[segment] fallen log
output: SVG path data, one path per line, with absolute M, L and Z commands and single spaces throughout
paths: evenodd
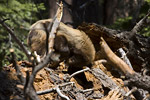
M 123 31 L 111 29 L 100 25 L 98 25 L 94 23 L 84 23 L 80 26 L 77 28 L 85 32 L 90 37 L 92 41 L 95 46 L 96 50 L 99 51 L 100 49 L 99 45 L 100 37 L 103 37 L 113 51 L 117 51 L 119 48 L 123 48 L 127 53 L 127 56 L 131 62 L 132 65 L 134 70 L 139 72 L 140 70 L 141 72 L 141 68 L 145 67 L 150 69 L 150 56 L 147 55 L 150 55 L 150 37 L 146 37 L 142 35 L 138 34 L 137 33 L 141 31 L 146 25 L 150 24 L 150 20 L 147 18 L 150 16 L 150 12 L 148 12 L 148 14 L 142 19 L 137 23 L 131 31 Z
M 126 84 L 134 87 L 135 86 L 139 88 L 141 88 L 150 92 L 150 76 L 145 75 L 143 76 L 140 74 L 136 72 L 131 68 L 121 59 L 116 55 L 114 54 L 107 44 L 103 38 L 101 38 L 100 45 L 100 49 L 103 55 L 104 56 L 105 56 L 109 64 L 110 63 L 112 66 L 113 64 L 113 67 L 119 68 L 125 75 L 128 80 L 125 82 Z

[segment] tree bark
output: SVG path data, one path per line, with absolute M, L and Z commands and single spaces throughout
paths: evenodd
M 116 51 L 120 48 L 123 48 L 127 53 L 127 57 L 130 59 L 131 63 L 132 64 L 135 71 L 141 71 L 141 68 L 146 67 L 150 68 L 150 56 L 147 55 L 150 55 L 150 39 L 149 37 L 145 37 L 139 34 L 137 34 L 131 31 L 123 31 L 123 32 L 107 28 L 100 25 L 94 24 L 95 23 L 87 24 L 84 23 L 83 25 L 78 28 L 88 34 L 94 44 L 97 51 L 99 51 L 100 50 L 99 45 L 100 37 L 103 37 L 108 44 L 114 52 L 118 52 Z

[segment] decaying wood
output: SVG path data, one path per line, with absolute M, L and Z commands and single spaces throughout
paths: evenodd
M 143 77 L 142 75 L 138 73 L 135 73 L 131 75 L 127 75 L 128 79 L 129 77 L 128 81 L 125 81 L 126 84 L 130 86 L 134 86 L 133 87 L 135 86 L 139 88 L 141 88 L 150 92 L 150 76 L 144 75 Z
M 98 68 L 95 68 L 91 70 L 92 74 L 101 81 L 105 88 L 106 87 L 110 89 L 114 89 L 118 86 L 117 85 L 113 80 L 112 82 L 111 78 L 106 75 L 102 70 Z
M 91 68 L 91 73 L 97 78 L 101 81 L 104 86 L 105 87 L 109 88 L 111 90 L 115 90 L 115 89 L 119 91 L 121 94 L 121 95 L 125 96 L 126 92 L 125 91 L 122 87 L 118 85 L 109 77 L 100 69 L 98 68 L 93 68 L 92 70 Z
M 105 26 L 98 25 L 94 23 L 90 23 L 88 24 L 84 23 L 78 28 L 88 34 L 94 44 L 97 51 L 100 50 L 99 45 L 100 37 L 103 37 L 104 39 L 108 44 L 113 51 L 117 51 L 119 48 L 123 48 L 127 53 L 127 56 L 131 62 L 131 63 L 136 71 L 140 71 L 141 67 L 146 67 L 150 68 L 150 56 L 146 56 L 149 55 L 150 55 L 150 39 L 149 37 L 145 37 L 139 34 L 135 34 L 138 32 L 146 25 L 143 24 L 149 24 L 150 22 L 148 18 L 149 14 L 150 16 L 150 11 L 144 18 L 140 20 L 138 24 L 130 31 L 124 31 L 116 30 L 104 27 Z
M 135 27 L 130 31 L 125 31 L 123 32 L 110 29 L 99 25 L 93 24 L 84 24 L 87 25 L 78 28 L 84 31 L 89 35 L 93 42 L 97 51 L 100 51 L 105 58 L 106 58 L 107 62 L 121 70 L 126 76 L 127 79 L 126 84 L 134 87 L 135 86 L 146 90 L 150 92 L 150 77 L 145 75 L 145 76 L 140 75 L 142 74 L 137 73 L 115 54 L 109 47 L 105 41 L 106 40 L 112 49 L 115 51 L 119 48 L 124 48 L 127 52 L 128 50 L 128 55 L 131 60 L 131 62 L 133 61 L 137 61 L 138 63 L 133 62 L 134 66 L 138 65 L 139 66 L 148 66 L 150 63 L 150 56 L 146 56 L 150 54 L 150 38 L 146 38 L 140 35 L 136 34 L 138 32 L 144 27 L 145 23 L 148 24 L 148 20 L 147 20 L 150 14 L 150 11 L 142 20 L 137 23 Z M 24 99 L 40 100 L 39 99 L 37 95 L 41 95 L 46 93 L 55 92 L 58 94 L 57 99 L 61 99 L 62 98 L 68 100 L 72 99 L 87 100 L 88 95 L 87 97 L 87 92 L 94 92 L 95 89 L 91 88 L 92 89 L 83 90 L 79 89 L 74 85 L 75 86 L 70 86 L 70 84 L 75 84 L 72 82 L 70 82 L 70 79 L 77 74 L 78 74 L 85 71 L 89 71 L 101 82 L 103 86 L 108 88 L 111 90 L 108 95 L 107 97 L 102 98 L 102 100 L 118 100 L 123 99 L 123 96 L 128 96 L 133 93 L 132 92 L 136 91 L 136 89 L 134 89 L 126 93 L 126 92 L 122 87 L 118 85 L 100 69 L 96 68 L 92 68 L 91 71 L 89 68 L 78 71 L 73 74 L 67 79 L 63 77 L 62 79 L 57 75 L 53 73 L 50 69 L 46 68 L 50 73 L 50 77 L 53 81 L 55 87 L 48 90 L 47 90 L 36 92 L 34 87 L 33 84 L 36 74 L 49 63 L 51 59 L 50 58 L 53 52 L 54 40 L 56 31 L 58 27 L 62 17 L 63 7 L 62 3 L 59 3 L 59 8 L 52 22 L 52 24 L 48 25 L 46 32 L 47 32 L 46 46 L 47 50 L 47 56 L 45 55 L 43 59 L 44 60 L 39 60 L 39 64 L 34 67 L 31 74 L 31 76 L 27 70 L 26 82 L 22 77 L 22 74 L 16 62 L 15 56 L 14 55 L 12 50 L 11 52 L 13 59 L 13 64 L 15 67 L 17 74 L 19 78 L 22 82 L 24 84 L 25 82 L 24 91 Z M 1 24 L 7 29 L 14 38 L 17 41 L 19 41 L 19 44 L 29 58 L 30 58 L 31 55 L 27 52 L 23 45 L 21 45 L 19 40 L 18 40 L 17 39 L 12 30 L 7 27 L 4 22 L 0 20 Z M 93 98 L 96 93 L 90 93 L 89 95 Z M 106 61 L 102 60 L 98 62 L 106 62 Z M 101 96 L 97 96 L 97 98 L 101 98 Z M 63 86 L 59 84 L 64 83 Z M 99 44 L 99 40 L 100 42 L 100 47 Z
M 110 91 L 108 95 L 105 97 L 99 100 L 124 100 L 122 95 L 121 94 L 118 90 L 114 90 Z
M 121 69 L 122 73 L 123 71 L 124 73 L 125 74 L 128 79 L 129 77 L 128 84 L 130 84 L 130 86 L 136 86 L 138 87 L 149 91 L 150 90 L 150 86 L 149 81 L 150 81 L 150 77 L 145 75 L 145 76 L 140 75 L 142 74 L 137 73 L 126 64 L 126 63 L 113 53 L 106 43 L 102 37 L 101 40 L 100 45 L 101 49 L 100 49 L 106 57 L 109 63 L 111 63 L 113 66 L 118 68 Z
M 142 76 L 141 74 L 134 72 L 137 71 L 141 71 L 142 67 L 145 67 L 150 68 L 150 56 L 147 55 L 150 55 L 150 39 L 149 37 L 145 37 L 139 34 L 135 34 L 138 32 L 146 25 L 143 24 L 149 24 L 149 21 L 148 16 L 150 15 L 150 11 L 143 19 L 141 19 L 131 31 L 122 31 L 110 29 L 93 23 L 89 24 L 84 23 L 83 25 L 79 27 L 79 28 L 88 34 L 94 44 L 97 51 L 103 52 L 100 56 L 107 58 L 108 62 L 111 62 L 112 65 L 119 68 L 125 73 L 127 78 L 129 78 L 129 80 L 128 84 L 130 84 L 130 86 L 137 86 L 138 88 L 142 88 L 148 91 L 150 90 L 149 88 L 150 84 L 149 86 L 150 77 L 148 76 Z M 100 48 L 98 43 L 100 40 L 101 42 L 100 37 L 103 37 L 106 41 L 110 47 L 113 51 L 117 51 L 119 48 L 123 48 L 127 53 L 127 57 L 130 59 L 131 63 L 133 66 L 134 71 L 127 65 L 122 61 L 121 61 L 119 57 L 114 58 L 114 54 L 112 51 L 111 54 L 108 52 L 105 51 L 108 51 L 111 49 L 104 49 L 104 43 L 101 43 L 101 44 Z M 104 50 L 105 52 L 105 54 L 104 55 Z M 113 56 L 110 56 L 111 55 Z

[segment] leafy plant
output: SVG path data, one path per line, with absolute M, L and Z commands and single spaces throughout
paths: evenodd
M 41 10 L 45 10 L 45 7 L 43 3 L 34 4 L 31 0 L 1 0 L 0 3 L 0 18 L 3 19 L 8 19 L 6 18 L 10 19 L 4 22 L 6 23 L 15 31 L 15 35 L 26 45 L 26 40 L 27 34 L 29 30 L 30 25 L 36 20 L 38 20 L 38 18 L 37 14 L 39 9 Z M 12 41 L 13 45 L 12 47 L 15 49 L 18 60 L 22 60 L 27 58 L 25 56 L 24 54 L 19 48 L 17 44 L 11 39 L 10 40 L 9 33 L 0 25 L 0 59 L 0 67 L 5 65 L 9 63 L 8 60 L 5 59 L 10 58 L 8 49 L 11 48 L 10 41 Z
M 129 28 L 134 28 L 132 26 L 133 22 L 132 24 L 132 18 L 133 20 L 132 16 L 129 16 L 125 18 L 118 18 L 114 24 L 108 27 L 121 30 L 132 30 Z M 143 0 L 145 1 L 143 6 L 141 7 L 139 17 L 138 15 L 137 22 L 145 16 L 148 12 L 150 5 L 150 0 Z M 141 34 L 145 36 L 150 36 L 150 26 L 148 25 L 146 26 L 145 27 L 139 34 Z

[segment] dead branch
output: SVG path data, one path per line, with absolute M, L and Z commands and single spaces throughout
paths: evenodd
M 149 91 L 150 89 L 150 85 L 149 80 L 150 82 L 150 77 L 145 75 L 146 76 L 143 76 L 137 73 L 133 70 L 123 61 L 117 56 L 113 53 L 106 43 L 103 38 L 101 38 L 100 47 L 101 45 L 101 50 L 106 57 L 109 63 L 110 63 L 114 66 L 120 69 L 125 74 L 128 79 L 129 77 L 129 82 L 127 83 L 131 85 L 129 86 L 136 86 L 138 87 Z
M 49 25 L 47 29 L 49 33 L 48 32 L 49 36 L 47 37 L 49 37 L 48 41 L 49 40 L 49 43 L 47 40 L 46 44 L 47 42 L 48 46 L 49 50 L 48 48 L 49 52 L 48 50 L 49 54 L 52 50 L 53 51 L 54 40 L 56 31 L 59 25 L 62 18 L 63 12 L 63 6 L 62 1 L 59 5 L 59 7 L 56 14 L 54 18 L 53 17 L 52 25 Z M 50 29 L 50 27 L 51 27 L 51 28 Z M 50 30 L 51 30 L 51 31 L 50 32 Z
M 67 100 L 70 100 L 69 97 L 68 97 L 61 93 L 59 86 L 56 86 L 56 91 L 59 95 L 61 97 Z
M 3 27 L 7 30 L 15 41 L 20 47 L 26 55 L 27 56 L 29 61 L 30 61 L 31 54 L 25 47 L 22 43 L 16 36 L 13 30 L 9 27 L 8 26 L 4 21 L 0 19 L 0 22 Z
M 92 87 L 92 89 L 80 90 L 81 93 L 92 92 L 97 89 L 93 89 Z
M 124 96 L 126 93 L 123 88 L 122 88 L 116 84 L 113 80 L 104 73 L 101 69 L 97 68 L 94 68 L 89 71 L 98 79 L 102 82 L 103 86 L 109 88 L 111 90 L 118 88 L 121 94 Z
M 53 92 L 57 89 L 53 88 L 50 88 L 52 89 L 49 89 L 41 91 L 37 91 L 37 95 L 41 95 Z
M 82 73 L 86 71 L 87 71 L 91 70 L 88 68 L 84 68 L 86 69 L 80 70 L 78 71 L 73 73 L 73 74 L 67 77 L 67 81 L 70 81 L 71 78 L 78 74 Z
M 10 34 L 9 35 L 9 41 L 10 47 L 11 49 L 13 44 L 12 43 L 12 38 Z
M 29 77 L 29 81 L 26 82 L 26 86 L 24 90 L 25 93 L 23 93 L 27 95 L 26 96 L 34 100 L 39 100 L 39 98 L 38 98 L 34 88 L 33 85 L 34 80 L 37 73 L 39 71 L 44 67 L 50 62 L 50 59 L 52 52 L 51 53 L 47 55 L 43 61 L 41 61 L 41 63 L 36 66 L 35 67 L 32 71 L 32 73 Z
M 54 25 L 53 23 L 52 27 L 50 31 L 50 32 L 49 36 L 50 34 L 49 40 L 50 38 L 49 45 L 49 52 L 47 56 L 43 59 L 43 61 L 36 66 L 35 67 L 32 71 L 31 76 L 30 74 L 28 82 L 26 82 L 26 86 L 24 90 L 24 94 L 27 96 L 24 98 L 28 98 L 28 97 L 34 100 L 39 100 L 38 96 L 37 95 L 33 86 L 33 83 L 36 75 L 38 71 L 39 71 L 43 68 L 49 63 L 51 59 L 50 58 L 53 52 L 54 40 L 55 36 L 54 32 L 55 33 L 57 28 L 58 28 L 60 21 L 62 17 L 62 10 L 63 6 L 62 2 L 61 2 L 57 11 L 55 19 L 53 19 L 54 21 Z
M 127 97 L 131 95 L 131 94 L 137 90 L 137 88 L 135 87 L 133 88 L 128 92 L 124 95 Z
M 98 43 L 100 41 L 100 37 L 103 37 L 106 41 L 113 51 L 117 51 L 120 48 L 124 48 L 127 53 L 128 51 L 127 56 L 131 62 L 134 69 L 134 70 L 139 71 L 141 71 L 142 68 L 145 67 L 149 69 L 150 61 L 150 56 L 146 56 L 149 55 L 150 55 L 150 39 L 149 37 L 145 37 L 139 34 L 134 34 L 137 32 L 141 30 L 143 26 L 144 23 L 141 20 L 140 24 L 139 24 L 131 31 L 120 31 L 107 28 L 93 23 L 89 24 L 84 24 L 78 28 L 80 29 L 84 31 L 84 32 L 88 34 L 92 41 L 95 45 L 96 50 L 98 51 L 101 49 Z M 109 63 L 110 61 L 113 66 L 116 66 L 122 70 L 126 75 L 127 78 L 129 78 L 128 83 L 131 86 L 136 86 L 140 88 L 142 88 L 149 91 L 150 90 L 149 85 L 150 87 L 149 80 L 150 82 L 150 77 L 148 76 L 143 76 L 139 74 L 134 72 L 130 67 L 123 62 L 120 67 L 120 59 L 118 62 L 118 57 L 114 58 L 114 53 L 111 57 L 109 53 L 104 52 L 106 53 L 101 53 L 102 58 L 100 59 L 104 59 L 106 57 Z M 149 16 L 149 12 L 146 16 L 144 20 L 145 20 L 149 17 L 146 17 Z M 105 50 L 107 51 L 111 50 L 107 48 L 107 49 L 103 49 L 105 52 Z M 102 43 L 104 47 L 105 48 L 105 43 Z M 103 55 L 108 55 L 106 56 L 103 58 Z M 129 74 L 126 73 L 127 71 Z M 141 29 L 140 28 L 141 26 Z M 112 59 L 112 62 L 111 61 Z
M 16 61 L 16 57 L 14 53 L 14 49 L 10 49 L 10 54 L 11 52 L 13 65 L 15 67 L 17 74 L 17 76 L 23 85 L 25 82 L 25 78 L 24 80 L 23 75 L 20 70 L 19 66 Z
M 149 91 L 150 89 L 150 85 L 149 80 L 150 82 L 150 77 L 145 75 L 146 76 L 143 76 L 137 73 L 133 70 L 123 61 L 117 56 L 113 53 L 106 43 L 103 38 L 101 38 L 100 47 L 101 45 L 101 50 L 106 57 L 109 63 L 118 68 L 125 74 L 128 79 L 129 77 L 129 82 L 127 83 L 131 85 L 129 86 L 136 86 L 140 88 L 142 88 Z
M 93 70 L 92 68 L 90 72 L 97 78 L 101 81 L 105 88 L 106 87 L 110 89 L 114 89 L 118 86 L 117 85 L 113 80 L 112 82 L 111 78 L 106 75 L 102 70 L 98 68 L 94 68 Z
M 100 25 L 98 25 L 94 23 L 83 23 L 82 26 L 78 27 L 79 29 L 83 31 L 89 36 L 93 43 L 97 51 L 101 50 L 100 49 L 99 45 L 100 37 L 103 37 L 108 44 L 111 48 L 113 51 L 117 51 L 120 48 L 126 49 L 125 50 L 127 53 L 128 51 L 127 56 L 131 62 L 132 66 L 133 66 L 134 70 L 139 71 L 140 71 L 141 67 L 149 67 L 150 63 L 150 57 L 146 55 L 150 55 L 150 39 L 149 37 L 145 37 L 139 34 L 134 34 L 134 32 L 132 31 L 123 31 L 111 29 L 108 28 Z M 100 57 L 100 59 L 104 59 L 102 58 Z M 101 54 L 100 56 L 102 56 Z
M 49 72 L 50 78 L 51 83 L 56 84 L 58 84 L 63 83 L 63 79 L 62 81 L 59 76 L 56 74 L 55 74 L 53 70 L 49 68 L 45 68 L 46 71 Z M 67 76 L 67 75 L 66 74 L 66 76 Z
M 121 48 L 119 48 L 118 51 L 121 55 L 121 59 L 128 65 L 129 65 L 129 66 L 132 70 L 133 68 L 129 60 L 126 55 L 125 51 Z
M 147 15 L 140 20 L 134 27 L 131 31 L 134 33 L 137 33 L 141 31 L 148 23 L 148 21 L 147 20 L 150 15 L 150 10 Z
M 60 86 L 58 87 L 64 87 L 68 85 L 73 85 L 75 83 L 73 82 L 67 82 L 69 83 L 64 83 L 60 85 L 58 85 L 53 88 L 42 91 L 37 91 L 37 95 L 41 95 L 49 93 L 56 91 L 56 87 Z
M 128 80 L 124 82 L 128 82 L 126 84 L 129 86 L 133 86 L 134 87 L 135 86 L 139 88 L 141 88 L 150 92 L 150 77 L 146 75 L 142 76 L 142 75 L 138 73 L 135 73 L 131 75 L 126 75 L 128 79 Z
M 134 71 L 134 70 L 131 69 L 125 62 L 112 52 L 108 45 L 107 44 L 101 36 L 100 47 L 102 49 L 100 49 L 102 53 L 103 51 L 104 57 L 105 55 L 108 61 L 108 63 L 112 64 L 113 66 L 118 68 L 122 70 L 121 71 L 125 74 L 129 74 L 127 73 L 132 74 L 136 73 Z

